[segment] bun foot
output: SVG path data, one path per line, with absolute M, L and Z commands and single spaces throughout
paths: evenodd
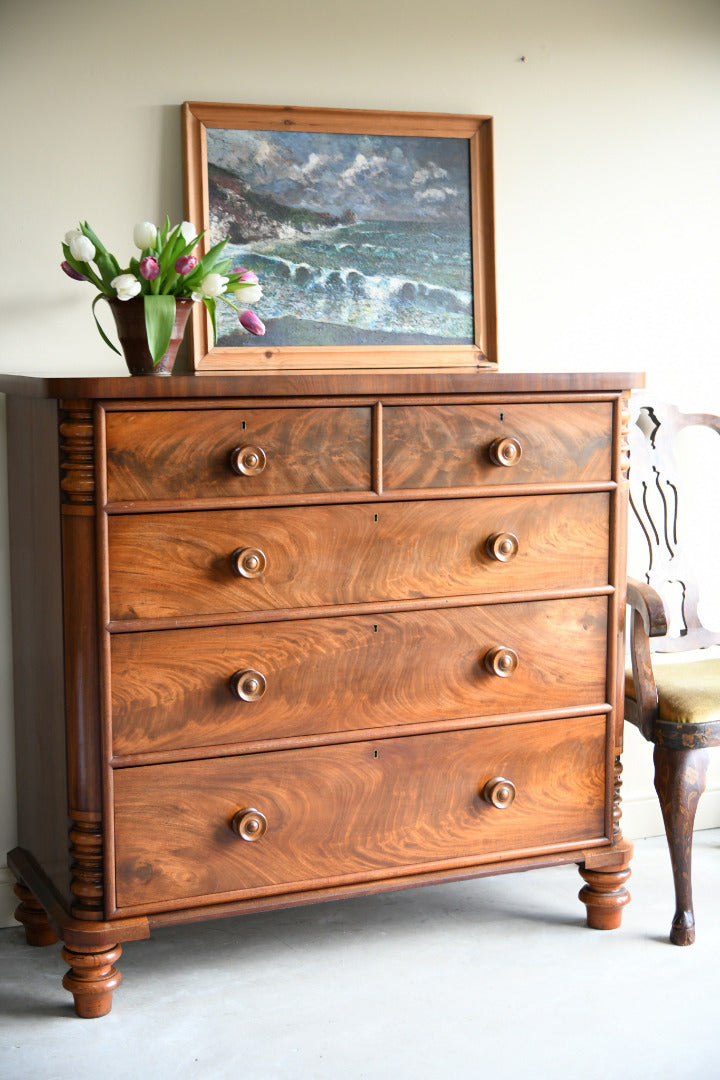
M 621 924 L 623 907 L 630 901 L 630 894 L 624 886 L 631 873 L 626 861 L 625 865 L 605 868 L 594 868 L 580 867 L 580 874 L 587 884 L 579 891 L 579 899 L 587 906 L 587 924 L 590 928 L 602 930 L 617 929 Z
M 108 1014 L 111 1010 L 113 992 L 122 981 L 122 975 L 114 965 L 121 954 L 121 946 L 117 945 L 111 949 L 99 952 L 70 949 L 66 946 L 62 948 L 62 957 L 70 965 L 70 969 L 63 978 L 63 987 L 73 994 L 76 1013 L 81 1018 L 96 1018 Z
M 21 902 L 15 910 L 14 915 L 15 919 L 23 925 L 27 943 L 32 946 L 45 946 L 53 944 L 59 940 L 49 923 L 46 912 L 28 888 L 22 883 L 18 882 L 14 887 L 14 892 Z

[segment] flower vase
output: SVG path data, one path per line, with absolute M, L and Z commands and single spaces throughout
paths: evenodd
M 176 318 L 167 350 L 154 366 L 148 346 L 143 296 L 138 296 L 127 301 L 108 296 L 107 301 L 113 314 L 120 343 L 130 375 L 171 375 L 179 346 L 184 336 L 187 322 L 194 300 L 187 298 L 176 299 Z

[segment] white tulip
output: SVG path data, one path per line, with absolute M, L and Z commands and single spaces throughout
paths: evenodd
M 64 243 L 69 246 L 72 240 L 83 235 L 82 231 L 76 228 L 68 231 L 65 235 L 64 239 Z
M 217 273 L 210 273 L 201 281 L 199 289 L 192 293 L 192 299 L 197 301 L 202 300 L 207 297 L 217 297 L 223 294 L 226 290 L 229 278 Z
M 136 247 L 142 250 L 154 247 L 157 236 L 157 228 L 152 222 L 144 221 L 136 224 L 133 230 L 133 241 Z
M 244 286 L 240 286 L 234 290 L 237 301 L 243 304 L 255 304 L 263 295 L 261 286 L 255 283 L 251 283 Z
M 111 287 L 116 289 L 118 299 L 123 300 L 128 300 L 134 297 L 140 293 L 142 287 L 140 281 L 131 274 L 127 273 L 115 277 L 111 282 Z
M 180 226 L 180 233 L 187 244 L 191 242 L 197 235 L 194 225 L 188 221 L 183 221 Z
M 71 238 L 68 245 L 73 258 L 79 261 L 87 262 L 94 259 L 96 253 L 95 246 L 84 234 L 80 233 Z

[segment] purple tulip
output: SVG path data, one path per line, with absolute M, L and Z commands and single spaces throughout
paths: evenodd
M 257 336 L 261 336 L 265 334 L 265 325 L 251 310 L 245 310 L 240 314 L 239 319 L 240 323 L 248 332 Z
M 61 268 L 65 273 L 66 275 L 75 280 L 82 281 L 86 280 L 85 276 L 76 270 L 65 259 L 61 264 Z
M 178 258 L 175 264 L 175 271 L 181 275 L 187 275 L 193 270 L 194 270 L 198 263 L 197 257 L 190 255 L 186 255 Z
M 147 280 L 153 280 L 159 276 L 160 272 L 160 267 L 157 258 L 151 256 L 147 256 L 141 260 L 139 267 L 141 276 Z

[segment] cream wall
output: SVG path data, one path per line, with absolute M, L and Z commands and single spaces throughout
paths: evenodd
M 270 4 L 220 0 L 127 0 L 118 6 L 86 0 L 6 0 L 0 6 L 2 125 L 1 370 L 44 374 L 118 374 L 123 369 L 96 334 L 90 313 L 91 291 L 60 274 L 60 239 L 80 218 L 88 219 L 112 251 L 129 253 L 134 221 L 182 216 L 180 104 L 184 99 L 492 114 L 494 118 L 500 364 L 503 370 L 647 370 L 650 387 L 686 407 L 720 411 L 718 265 L 720 246 L 720 6 L 716 0 L 443 0 L 370 0 L 347 6 L 332 0 L 275 0 Z M 15 839 L 4 463 L 0 466 L 0 854 L 13 846 Z M 661 830 L 650 779 L 650 748 L 630 731 L 626 757 L 625 832 L 636 836 Z M 720 790 L 716 764 L 699 823 L 720 825 Z M 0 866 L 0 922 L 12 907 L 8 872 Z

